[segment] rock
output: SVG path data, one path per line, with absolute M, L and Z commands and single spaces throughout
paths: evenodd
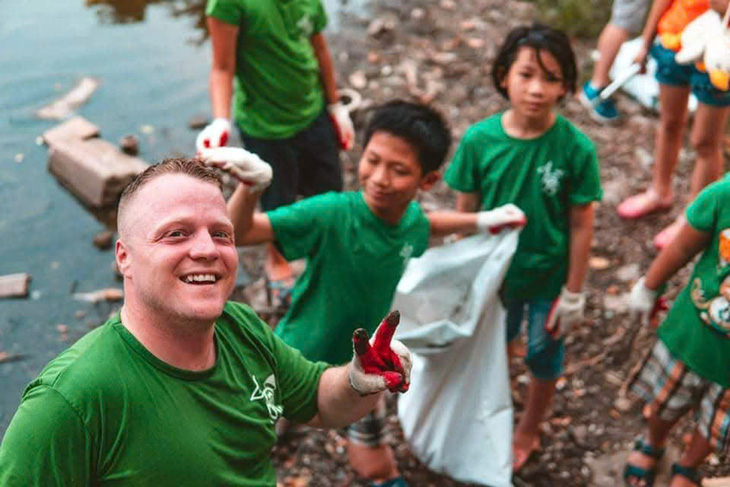
M 121 138 L 119 142 L 119 146 L 122 152 L 128 155 L 133 156 L 138 155 L 139 151 L 139 138 L 135 135 L 126 135 Z
M 606 269 L 610 267 L 610 260 L 604 257 L 596 256 L 589 259 L 589 268 L 597 270 L 602 270 Z
M 109 250 L 112 246 L 114 234 L 111 231 L 105 230 L 98 233 L 94 236 L 93 241 L 94 246 L 102 250 Z
M 643 169 L 649 169 L 653 164 L 653 155 L 646 149 L 642 147 L 637 147 L 634 151 L 634 156 L 635 158 Z
M 637 280 L 640 276 L 640 266 L 636 263 L 632 263 L 621 267 L 617 270 L 615 275 L 618 280 L 625 282 L 631 282 Z
M 606 294 L 603 298 L 603 303 L 604 309 L 608 311 L 619 312 L 624 311 L 628 309 L 629 293 L 623 293 L 619 295 L 614 295 Z
M 367 34 L 372 37 L 378 37 L 387 32 L 393 31 L 398 24 L 397 18 L 393 16 L 382 16 L 374 19 L 369 25 L 367 29 Z
M 411 12 L 410 15 L 413 20 L 422 20 L 426 16 L 426 12 L 423 8 L 417 7 L 418 8 L 414 8 Z
M 193 130 L 200 130 L 204 128 L 208 124 L 209 118 L 205 116 L 201 115 L 193 115 L 188 121 L 188 127 Z
M 358 70 L 352 73 L 348 78 L 349 83 L 353 88 L 361 90 L 367 87 L 368 81 L 366 76 L 363 71 Z
M 27 297 L 31 278 L 30 274 L 24 273 L 17 273 L 8 275 L 0 276 L 0 298 L 8 298 Z
M 98 127 L 83 117 L 77 116 L 44 132 L 41 138 L 46 145 L 50 147 L 59 143 L 69 140 L 84 140 L 99 136 L 99 131 Z

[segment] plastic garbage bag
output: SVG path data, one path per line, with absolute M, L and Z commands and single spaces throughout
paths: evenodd
M 411 260 L 398 286 L 393 308 L 401 311 L 401 322 L 396 336 L 412 350 L 414 361 L 411 386 L 408 393 L 399 397 L 398 414 L 404 433 L 414 454 L 432 470 L 446 474 L 460 481 L 499 487 L 511 485 L 511 451 L 512 413 L 506 349 L 505 312 L 498 296 L 498 290 L 517 245 L 518 229 L 495 235 L 477 235 L 452 244 L 430 249 L 420 258 Z
M 659 111 L 659 84 L 655 77 L 657 66 L 656 62 L 650 55 L 647 60 L 645 74 L 638 74 L 634 76 L 623 85 L 622 90 L 638 101 L 642 105 L 652 110 Z M 617 78 L 631 66 L 640 48 L 643 41 L 640 37 L 625 42 L 621 47 L 610 70 L 609 75 L 612 80 Z M 697 100 L 695 96 L 691 95 L 688 102 L 689 112 L 694 112 L 697 106 Z

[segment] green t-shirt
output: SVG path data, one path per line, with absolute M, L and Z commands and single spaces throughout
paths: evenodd
M 234 106 L 234 118 L 243 132 L 252 137 L 271 139 L 288 138 L 307 127 L 323 110 L 325 97 L 320 78 L 319 66 L 310 41 L 311 36 L 323 30 L 327 22 L 326 14 L 320 0 L 207 0 L 206 15 L 239 27 L 237 47 Z
M 726 177 L 704 189 L 686 211 L 687 220 L 693 228 L 710 234 L 712 239 L 695 266 L 690 280 L 678 297 L 658 331 L 658 335 L 670 351 L 697 374 L 730 389 L 730 175 Z
M 281 415 L 304 423 L 315 415 L 319 378 L 327 365 L 307 362 L 299 352 L 287 346 L 246 306 L 229 302 L 215 328 L 217 357 L 215 366 L 206 371 L 194 372 L 177 369 L 159 360 L 143 347 L 121 323 L 118 316 L 88 334 L 48 364 L 29 386 L 0 446 L 0 483 L 3 487 L 60 485 L 167 486 L 193 485 L 220 486 L 276 486 L 276 474 L 268 456 L 276 440 L 274 421 Z
M 285 342 L 298 349 L 310 360 L 320 360 L 334 364 L 346 363 L 352 356 L 352 332 L 362 326 L 371 334 L 390 309 L 395 291 L 409 258 L 419 256 L 427 249 L 430 230 L 429 223 L 416 201 L 411 203 L 397 225 L 387 224 L 372 213 L 360 192 L 331 193 L 299 201 L 291 206 L 281 207 L 268 213 L 276 238 L 277 246 L 288 260 L 307 258 L 306 269 L 295 285 L 290 308 L 279 324 L 276 332 Z
M 479 193 L 482 209 L 487 210 L 509 203 L 517 205 L 527 215 L 527 224 L 520 234 L 519 244 L 505 278 L 503 290 L 504 296 L 512 299 L 553 298 L 558 295 L 567 278 L 570 233 L 570 206 L 587 204 L 602 197 L 595 146 L 587 137 L 559 114 L 554 124 L 546 133 L 535 139 L 516 139 L 505 133 L 502 124 L 502 114 L 496 114 L 474 125 L 467 130 L 445 175 L 445 180 L 450 187 L 460 192 Z

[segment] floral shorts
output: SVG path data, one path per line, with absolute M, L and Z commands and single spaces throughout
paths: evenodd
M 660 419 L 673 422 L 690 410 L 693 411 L 699 432 L 709 441 L 711 446 L 721 453 L 727 452 L 730 441 L 730 389 L 725 389 L 718 384 L 703 378 L 693 372 L 683 363 L 674 357 L 659 339 L 645 358 L 641 368 L 631 380 L 631 391 L 646 402 L 645 417 L 656 414 Z

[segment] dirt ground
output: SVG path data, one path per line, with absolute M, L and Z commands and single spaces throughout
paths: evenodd
M 575 97 L 566 99 L 559 110 L 589 135 L 598 147 L 605 198 L 598 209 L 588 288 L 587 322 L 567 338 L 568 366 L 542 437 L 542 447 L 515 480 L 515 485 L 616 485 L 615 470 L 620 470 L 626 453 L 642 428 L 640 405 L 616 400 L 630 370 L 654 342 L 653 330 L 636 328 L 625 311 L 627 292 L 656 254 L 650 240 L 682 210 L 679 202 L 673 212 L 634 222 L 621 221 L 614 210 L 620 199 L 646 186 L 649 180 L 656 117 L 629 99 L 619 96 L 619 106 L 625 116 L 622 124 L 612 127 L 593 124 Z M 507 106 L 491 85 L 490 66 L 499 43 L 513 26 L 535 19 L 534 5 L 528 2 L 493 0 L 403 0 L 395 6 L 382 2 L 370 19 L 350 18 L 351 28 L 329 39 L 342 86 L 356 89 L 363 97 L 363 107 L 396 97 L 421 100 L 439 108 L 449 119 L 457 142 L 469 125 Z M 334 431 L 306 431 L 287 436 L 276 449 L 274 455 L 282 486 L 366 486 L 347 465 L 342 435 Z M 393 413 L 396 402 L 389 401 L 392 443 L 402 474 L 414 486 L 458 486 L 462 484 L 429 471 L 410 452 Z M 274 323 L 279 311 L 269 308 L 260 279 L 241 294 Z M 420 197 L 425 209 L 453 207 L 454 195 L 443 185 Z M 675 189 L 678 195 L 686 194 L 693 158 L 691 149 L 682 152 Z M 515 406 L 518 418 L 525 391 L 525 367 L 516 359 L 512 365 Z M 583 79 L 591 72 L 590 52 L 596 42 L 577 39 L 574 43 Z M 730 475 L 730 462 L 712 455 L 702 473 L 712 476 Z M 245 266 L 255 280 L 260 274 L 259 253 L 255 249 L 244 254 Z M 360 153 L 358 149 L 345 155 L 347 187 L 354 188 L 354 167 Z M 674 297 L 687 278 L 687 268 L 670 282 L 670 297 Z M 687 424 L 672 437 L 672 453 L 677 456 Z M 364 110 L 355 113 L 356 124 L 362 127 Z

